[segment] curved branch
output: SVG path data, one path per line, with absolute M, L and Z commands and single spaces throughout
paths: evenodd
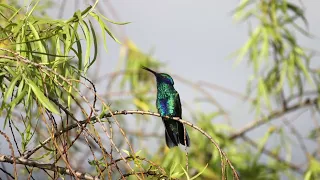
M 67 168 L 62 167 L 54 165 L 54 163 L 52 164 L 48 164 L 42 163 L 35 161 L 23 158 L 24 157 L 16 157 L 0 154 L 0 162 L 4 162 L 13 164 L 15 159 L 16 163 L 16 164 L 20 164 L 32 167 L 36 167 L 42 169 L 44 169 L 52 171 L 57 171 L 62 174 L 67 174 L 71 176 L 75 176 L 80 179 L 93 180 L 98 180 L 99 178 L 95 176 L 90 175 L 90 174 L 77 171 L 74 170 L 74 173 L 73 173 Z
M 3 135 L 9 145 L 9 149 L 11 150 L 11 155 L 14 157 L 14 150 L 11 142 L 9 138 L 5 133 L 0 130 L 0 135 L 1 133 L 2 137 Z M 18 177 L 17 169 L 16 164 L 17 164 L 16 159 L 16 158 L 13 158 L 12 161 L 12 163 L 14 167 L 14 176 L 16 180 Z
M 242 136 L 249 131 L 254 129 L 274 119 L 282 116 L 288 113 L 296 110 L 302 108 L 313 105 L 317 105 L 317 98 L 316 98 L 312 100 L 308 99 L 305 101 L 301 103 L 290 106 L 284 109 L 278 111 L 274 111 L 269 115 L 266 117 L 259 120 L 253 121 L 237 132 L 232 134 L 229 138 L 231 140 L 233 140 L 237 138 Z
M 163 117 L 178 121 L 191 127 L 197 130 L 209 139 L 214 145 L 218 150 L 220 154 L 221 160 L 222 175 L 224 178 L 225 169 L 224 158 L 232 170 L 235 178 L 239 180 L 239 177 L 236 171 L 231 162 L 227 157 L 226 153 L 220 149 L 218 143 L 214 141 L 212 137 L 200 128 L 189 122 L 181 119 L 177 117 L 162 116 L 158 113 L 141 111 L 137 110 L 124 110 L 122 111 L 116 111 L 105 114 L 100 116 L 102 118 L 108 118 L 112 117 L 116 115 L 123 115 L 132 114 L 149 115 L 159 117 Z M 79 127 L 79 124 L 84 124 L 88 123 L 88 119 L 85 119 L 69 126 L 55 133 L 54 137 L 51 137 L 47 139 L 38 145 L 38 146 L 31 150 L 26 152 L 23 156 L 25 157 L 29 157 L 44 145 L 49 142 L 52 138 L 56 137 L 68 131 L 77 127 Z M 97 119 L 97 117 L 92 117 L 89 119 L 91 123 L 95 123 Z

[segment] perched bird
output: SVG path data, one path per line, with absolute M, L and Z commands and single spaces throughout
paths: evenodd
M 142 67 L 143 69 L 148 71 L 154 74 L 156 78 L 157 86 L 157 93 L 156 106 L 160 115 L 162 116 L 177 117 L 182 118 L 182 111 L 180 99 L 179 94 L 174 88 L 174 82 L 171 76 L 165 73 L 158 73 L 146 67 Z M 170 119 L 166 118 L 162 118 L 163 122 L 165 126 L 165 137 L 166 143 L 169 148 L 176 146 L 178 146 L 179 143 L 183 145 L 190 146 L 190 139 L 186 130 L 182 123 L 175 120 Z

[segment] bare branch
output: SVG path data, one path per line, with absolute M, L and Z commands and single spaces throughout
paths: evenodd
M 274 119 L 282 116 L 290 112 L 298 110 L 298 109 L 307 107 L 313 105 L 317 105 L 317 99 L 309 100 L 309 99 L 301 103 L 290 106 L 289 106 L 285 109 L 274 111 L 268 116 L 259 120 L 253 121 L 245 126 L 244 128 L 233 134 L 228 138 L 231 140 L 233 140 L 243 135 L 249 131 L 258 127 Z
M 197 130 L 209 139 L 215 146 L 218 150 L 220 154 L 221 158 L 221 162 L 222 174 L 223 176 L 225 171 L 224 158 L 232 170 L 235 178 L 239 179 L 237 172 L 233 166 L 231 162 L 227 157 L 227 156 L 224 151 L 221 150 L 218 144 L 219 143 L 216 143 L 212 137 L 200 128 L 189 122 L 181 119 L 177 117 L 174 117 L 162 116 L 158 113 L 141 111 L 137 110 L 124 110 L 122 111 L 116 111 L 102 115 L 100 116 L 103 118 L 109 118 L 114 116 L 117 115 L 138 114 L 143 115 L 150 115 L 159 117 L 163 117 L 178 121 L 191 127 Z M 88 122 L 88 118 L 84 120 L 80 121 L 61 130 L 54 135 L 54 137 L 58 136 L 70 130 L 79 126 L 79 124 L 85 124 Z M 24 156 L 25 157 L 30 157 L 30 154 L 32 154 L 39 149 L 45 144 L 49 142 L 52 138 L 51 137 L 40 143 L 37 147 L 32 150 L 28 151 Z M 95 123 L 98 118 L 96 117 L 91 117 L 90 119 L 91 123 Z
M 262 147 L 262 152 L 270 157 L 274 158 L 274 159 L 283 164 L 287 166 L 291 169 L 299 173 L 300 174 L 304 174 L 304 172 L 301 168 L 296 165 L 289 162 L 285 160 L 280 157 L 275 153 L 269 150 L 264 147 Z M 254 147 L 258 148 L 258 144 L 254 141 L 248 137 L 244 135 L 240 137 L 242 138 L 242 139 L 247 142 Z
M 14 150 L 11 142 L 9 138 L 6 134 L 7 133 L 5 133 L 0 130 L 0 134 L 5 137 L 5 138 L 9 145 L 9 149 L 11 150 L 11 154 L 14 158 Z M 16 165 L 17 163 L 15 158 L 12 159 L 12 163 L 14 166 L 14 175 L 15 179 L 18 179 L 18 177 Z
M 0 154 L 0 162 L 4 162 L 13 164 L 15 159 L 16 163 L 16 164 L 20 164 L 32 167 L 36 167 L 42 169 L 44 169 L 52 171 L 57 171 L 62 174 L 67 174 L 71 176 L 76 176 L 76 178 L 88 180 L 98 180 L 99 178 L 95 176 L 90 175 L 90 174 L 77 171 L 74 170 L 74 173 L 73 173 L 67 168 L 62 167 L 54 165 L 54 163 L 50 164 L 42 163 L 35 161 L 23 158 L 24 157 L 16 157 Z

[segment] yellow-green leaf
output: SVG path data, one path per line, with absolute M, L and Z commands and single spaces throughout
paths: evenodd
M 21 78 L 21 75 L 17 75 L 11 82 L 11 83 L 4 96 L 4 101 L 6 101 L 12 93 L 18 80 Z
M 36 84 L 32 81 L 28 79 L 25 79 L 27 84 L 30 86 L 33 92 L 42 105 L 55 114 L 60 114 L 58 110 L 57 109 L 43 93 Z

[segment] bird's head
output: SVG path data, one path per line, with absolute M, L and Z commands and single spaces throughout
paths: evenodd
M 158 73 L 148 68 L 143 66 L 142 69 L 146 70 L 154 74 L 156 78 L 158 84 L 159 83 L 165 83 L 173 86 L 174 84 L 174 82 L 171 76 L 165 73 Z

